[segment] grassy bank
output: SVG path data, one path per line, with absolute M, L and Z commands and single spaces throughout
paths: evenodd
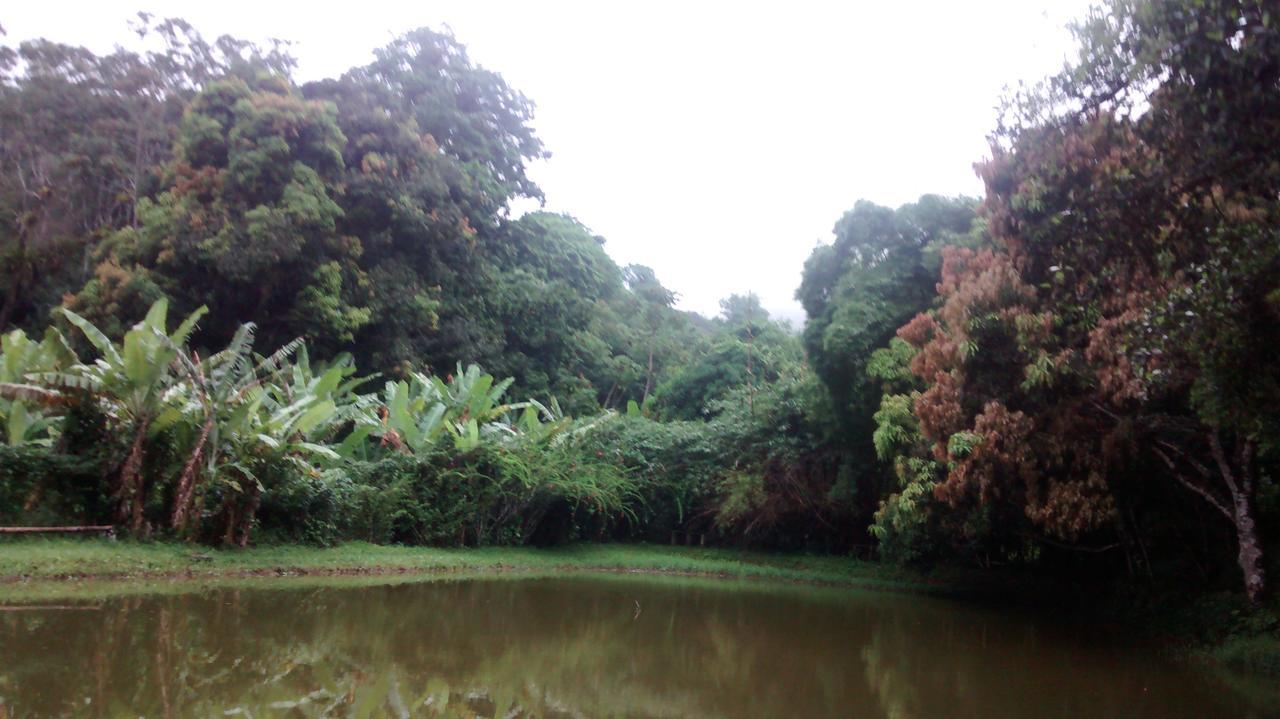
M 924 591 L 957 589 L 961 587 L 879 563 L 841 557 L 755 553 L 723 549 L 675 547 L 648 545 L 580 545 L 551 549 L 516 547 L 461 549 L 385 546 L 354 542 L 327 549 L 294 545 L 257 547 L 240 550 L 215 550 L 178 543 L 117 541 L 60 538 L 0 541 L 0 599 L 15 584 L 64 580 L 201 578 L 269 576 L 478 572 L 625 571 L 805 582 L 873 588 Z
M 1280 678 L 1280 595 L 1273 595 L 1260 606 L 1250 606 L 1238 593 L 1218 592 L 1196 595 L 1178 596 L 1168 593 L 1137 599 L 1112 608 L 1113 616 L 1120 621 L 1137 627 L 1169 648 L 1172 653 L 1238 673 Z M 1274 684 L 1274 699 L 1280 703 L 1280 684 Z M 1112 600 L 1118 605 L 1124 600 Z

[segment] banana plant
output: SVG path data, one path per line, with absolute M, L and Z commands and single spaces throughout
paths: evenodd
M 204 360 L 193 354 L 180 354 L 190 379 L 192 400 L 185 407 L 187 414 L 200 414 L 202 427 L 179 480 L 170 524 L 179 531 L 185 526 L 200 479 L 219 482 L 236 493 L 256 499 L 263 489 L 254 469 L 257 462 L 267 459 L 284 459 L 308 474 L 317 471 L 311 460 L 332 461 L 340 457 L 327 443 L 338 424 L 350 416 L 342 411 L 361 400 L 354 390 L 368 378 L 352 378 L 355 368 L 350 356 L 341 356 L 329 365 L 313 368 L 302 340 L 294 340 L 267 357 L 253 355 L 254 324 L 243 324 L 226 349 Z M 247 528 L 252 519 L 252 500 L 249 511 L 242 514 L 238 523 L 242 542 L 247 540 Z M 229 526 L 229 537 L 238 527 Z
M 501 442 L 518 434 L 508 418 L 509 413 L 529 407 L 527 403 L 502 404 L 501 399 L 514 380 L 507 378 L 495 384 L 493 376 L 482 371 L 478 365 L 472 364 L 464 369 L 459 362 L 456 373 L 447 383 L 436 377 L 430 378 L 446 405 L 445 430 L 453 439 L 455 451 L 471 452 L 487 441 Z
M 445 414 L 448 408 L 446 403 L 434 384 L 429 379 L 418 373 L 413 373 L 408 381 L 387 381 L 383 391 L 384 406 L 379 410 L 373 431 L 381 437 L 383 444 L 397 450 L 419 453 L 429 450 L 445 429 Z
M 474 364 L 464 368 L 459 363 L 456 373 L 444 379 L 419 373 L 412 373 L 407 381 L 388 382 L 382 395 L 385 401 L 380 433 L 383 443 L 404 451 L 421 452 L 433 447 L 446 436 L 457 452 L 471 452 L 486 442 L 503 442 L 519 435 L 519 428 L 511 419 L 513 412 L 530 408 L 529 402 L 503 403 L 502 397 L 513 382 L 511 378 L 497 381 Z
M 503 396 L 514 380 L 510 378 L 498 381 L 474 364 L 464 368 L 459 363 L 456 373 L 444 379 L 416 372 L 402 380 L 386 382 L 375 402 L 360 405 L 354 420 L 356 429 L 339 448 L 340 454 L 348 455 L 370 435 L 378 437 L 383 446 L 406 453 L 420 453 L 439 448 L 441 443 L 451 444 L 453 450 L 460 453 L 470 452 L 485 444 L 543 444 L 561 440 L 573 424 L 553 398 L 547 405 L 532 399 L 513 403 L 503 402 Z
M 66 319 L 81 332 L 99 354 L 92 364 L 76 364 L 66 370 L 37 373 L 34 377 L 44 384 L 64 392 L 83 392 L 97 400 L 111 422 L 131 438 L 130 448 L 118 473 L 115 487 L 120 521 L 127 521 L 134 533 L 142 528 L 145 484 L 142 474 L 147 442 L 163 425 L 155 422 L 181 400 L 179 386 L 185 379 L 178 360 L 182 348 L 207 308 L 202 307 L 190 314 L 171 334 L 167 330 L 168 301 L 163 299 L 153 304 L 142 321 L 131 327 L 118 346 L 90 321 L 67 309 L 60 310 Z
M 299 346 L 297 361 L 277 371 L 263 372 L 258 385 L 249 390 L 246 405 L 231 415 L 226 434 L 224 456 L 233 460 L 216 469 L 221 481 L 248 497 L 248 501 L 236 520 L 229 516 L 226 537 L 229 542 L 238 531 L 241 546 L 246 543 L 262 485 L 254 473 L 255 461 L 285 461 L 304 474 L 317 475 L 324 464 L 338 461 L 342 456 L 330 442 L 370 400 L 356 393 L 356 389 L 369 378 L 354 378 L 354 363 L 345 356 L 330 365 L 312 368 L 304 348 Z M 367 431 L 356 426 L 353 436 L 363 436 Z M 269 358 L 261 367 L 268 370 L 274 362 Z
M 183 403 L 166 409 L 153 425 L 158 430 L 173 426 L 199 428 L 189 446 L 187 459 L 179 476 L 171 510 L 170 524 L 176 531 L 184 528 L 198 484 L 202 479 L 214 474 L 220 459 L 219 450 L 229 418 L 234 418 L 238 407 L 248 407 L 247 395 L 257 382 L 257 373 L 251 360 L 255 325 L 247 323 L 239 327 L 227 348 L 204 359 L 184 346 L 174 346 L 176 356 L 186 375 L 187 382 L 182 393 Z
M 533 444 L 553 443 L 574 421 L 562 411 L 557 400 L 553 397 L 547 406 L 533 399 L 528 400 L 518 419 L 514 424 L 519 430 L 520 441 Z
M 262 382 L 263 404 L 258 439 L 265 446 L 273 450 L 284 450 L 292 456 L 311 455 L 331 460 L 343 456 L 328 444 L 340 428 L 355 420 L 374 402 L 373 398 L 358 393 L 357 389 L 374 376 L 355 377 L 356 368 L 352 356 L 344 353 L 328 363 L 313 368 L 305 345 L 299 345 L 293 362 L 264 374 Z M 363 439 L 369 431 L 358 426 L 350 434 Z M 278 362 L 269 358 L 262 365 L 263 370 L 271 370 Z
M 337 461 L 341 455 L 326 443 L 364 401 L 355 391 L 368 377 L 351 377 L 356 369 L 349 355 L 341 356 L 329 365 L 313 370 L 304 347 L 300 347 L 297 361 L 281 371 L 265 377 L 261 385 L 262 405 L 256 415 L 256 440 L 269 451 L 286 455 L 299 461 L 308 456 Z M 304 469 L 314 470 L 309 464 Z
M 500 403 L 501 398 L 513 382 L 513 378 L 508 378 L 494 384 L 494 376 L 483 372 L 477 364 L 471 364 L 464 369 L 460 362 L 457 366 L 457 374 L 449 377 L 447 383 L 436 376 L 429 378 L 436 388 L 438 393 L 450 407 L 460 411 L 459 420 L 475 419 L 481 423 L 495 420 L 514 407 Z
M 59 392 L 32 383 L 32 377 L 49 372 L 58 372 L 74 364 L 77 358 L 61 334 L 55 328 L 49 328 L 40 343 L 31 339 L 20 329 L 0 336 L 0 426 L 4 431 L 4 440 L 10 447 L 28 443 L 47 446 L 51 444 L 56 427 L 56 417 L 48 411 L 49 407 L 59 404 L 63 397 Z

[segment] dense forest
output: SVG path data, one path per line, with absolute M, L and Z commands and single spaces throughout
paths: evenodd
M 1235 587 L 1256 602 L 1267 592 L 1280 503 L 1280 16 L 1262 0 L 1205 0 L 1192 4 L 1112 0 L 1075 26 L 1080 53 L 1057 75 L 1008 95 L 978 171 L 983 198 L 926 196 L 896 209 L 858 200 L 806 263 L 797 295 L 808 318 L 802 330 L 770 319 L 753 294 L 726 297 L 716 319 L 682 311 L 650 267 L 614 263 L 602 239 L 569 215 L 511 211 L 513 200 L 542 197 L 525 168 L 548 152 L 532 130 L 533 104 L 494 72 L 475 65 L 454 36 L 425 28 L 407 33 L 337 79 L 298 84 L 286 46 L 204 38 L 186 22 L 139 16 L 134 30 L 153 50 L 101 54 L 44 40 L 0 48 L 0 369 L 0 523 L 113 522 L 140 536 L 173 535 L 216 544 L 357 539 L 414 544 L 554 543 L 602 538 L 867 553 L 898 563 L 997 566 L 1205 589 Z

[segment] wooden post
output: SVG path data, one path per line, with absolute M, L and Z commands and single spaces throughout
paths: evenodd
M 89 526 L 58 526 L 36 527 L 0 527 L 0 535 L 10 534 L 17 535 L 49 533 L 93 533 L 102 534 L 114 539 L 115 535 L 114 525 L 91 525 Z

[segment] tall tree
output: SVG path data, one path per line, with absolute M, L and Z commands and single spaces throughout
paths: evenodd
M 874 351 L 885 346 L 904 322 L 934 302 L 940 247 L 950 244 L 979 244 L 985 240 L 981 225 L 975 225 L 975 200 L 928 195 L 894 210 L 861 200 L 835 224 L 835 242 L 816 248 L 807 261 L 797 295 L 809 317 L 802 337 L 809 362 L 830 394 L 837 421 L 833 428 L 838 444 L 846 449 L 846 472 L 857 485 L 858 499 L 868 520 L 891 479 L 878 467 L 871 438 L 875 429 L 874 416 L 881 402 L 881 386 L 867 377 L 867 364 Z
M 789 327 L 772 320 L 754 292 L 743 295 L 735 294 L 721 301 L 722 315 L 715 322 L 713 332 L 707 339 L 707 347 L 686 360 L 657 387 L 656 395 L 661 414 L 664 418 L 693 420 L 714 418 L 724 407 L 723 403 L 732 395 L 745 401 L 748 415 L 753 414 L 756 397 L 762 389 L 779 380 L 787 373 L 795 373 L 803 358 L 799 338 L 792 334 Z
M 652 269 L 646 266 L 633 264 L 625 268 L 627 287 L 638 299 L 642 308 L 643 321 L 647 337 L 646 348 L 647 353 L 645 382 L 642 400 L 646 400 L 654 389 L 658 368 L 654 361 L 658 351 L 659 334 L 670 315 L 669 310 L 674 302 L 676 294 L 661 285 Z
M 421 28 L 401 36 L 375 53 L 375 62 L 349 72 L 342 80 L 380 88 L 388 105 L 397 112 L 413 119 L 422 132 L 428 133 L 441 151 L 459 161 L 473 178 L 493 213 L 501 209 L 509 198 L 516 196 L 541 198 L 541 192 L 525 173 L 525 162 L 548 155 L 529 125 L 535 109 L 529 100 L 511 88 L 498 74 L 472 64 L 465 49 L 450 33 Z
M 1280 344 L 1280 167 L 1274 152 L 1280 140 L 1280 33 L 1267 2 L 1220 0 L 1199 3 L 1194 13 L 1175 3 L 1114 0 L 1077 27 L 1081 58 L 1049 82 L 1014 102 L 992 142 L 993 158 L 979 169 L 988 189 L 984 208 L 998 252 L 951 253 L 940 288 L 944 303 L 936 316 L 919 316 L 902 333 L 921 350 L 912 367 L 929 385 L 914 410 L 938 457 L 951 465 L 936 493 L 952 502 L 1009 503 L 1050 533 L 1070 539 L 1115 523 L 1122 536 L 1140 529 L 1115 506 L 1148 476 L 1162 476 L 1223 514 L 1235 531 L 1246 594 L 1256 601 L 1267 588 L 1254 500 L 1280 445 L 1274 406 L 1280 399 L 1280 368 L 1272 348 Z
M 150 283 L 183 308 L 206 305 L 220 308 L 202 327 L 203 338 L 218 345 L 229 340 L 242 320 L 258 322 L 262 336 L 277 345 L 303 334 L 328 351 L 353 339 L 355 331 L 370 320 L 369 310 L 361 304 L 360 241 L 340 233 L 337 224 L 343 210 L 335 201 L 343 165 L 341 150 L 347 141 L 336 125 L 333 106 L 297 97 L 284 81 L 265 79 L 251 85 L 238 77 L 212 83 L 192 101 L 179 128 L 174 159 L 166 169 L 166 191 L 139 204 L 139 224 L 117 232 L 106 244 L 103 268 L 72 303 L 100 310 L 139 283 Z
M 48 320 L 49 311 L 93 276 L 95 247 L 112 232 L 138 224 L 137 203 L 157 189 L 162 166 L 168 161 L 178 122 L 188 99 L 214 76 L 288 70 L 293 61 L 277 44 L 264 48 L 226 36 L 211 44 L 180 19 L 158 21 L 143 13 L 132 27 L 140 38 L 159 38 L 158 48 L 144 53 L 121 49 L 102 57 L 82 48 L 39 39 L 0 49 L 0 259 L 0 280 L 6 288 L 0 299 L 0 329 L 11 325 L 32 326 Z

